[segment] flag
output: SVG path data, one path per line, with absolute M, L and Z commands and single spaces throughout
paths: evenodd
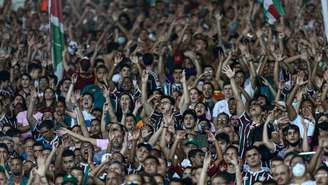
M 281 0 L 261 0 L 260 3 L 261 1 L 262 8 L 267 21 L 269 24 L 273 24 L 278 20 L 280 16 L 284 16 L 285 15 L 285 11 L 283 6 L 281 2 Z
M 322 9 L 322 13 L 324 22 L 325 33 L 327 41 L 328 39 L 328 4 L 327 0 L 321 0 Z
M 64 36 L 63 21 L 62 8 L 62 4 L 61 0 L 49 0 L 50 29 L 51 41 L 51 50 L 53 66 L 54 68 L 54 72 L 58 79 L 61 80 L 63 75 L 63 61 L 64 41 Z

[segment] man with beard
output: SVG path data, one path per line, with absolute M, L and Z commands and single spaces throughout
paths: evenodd
M 20 184 L 27 184 L 28 178 L 24 176 L 23 177 L 22 168 L 22 160 L 20 158 L 16 157 L 14 158 L 12 158 L 10 162 L 10 166 L 11 174 L 9 178 L 9 185 Z

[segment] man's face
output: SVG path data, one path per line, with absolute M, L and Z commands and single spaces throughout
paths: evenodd
M 235 78 L 236 83 L 237 85 L 242 86 L 244 82 L 244 74 L 241 72 L 237 72 Z
M 121 70 L 121 75 L 124 79 L 124 77 L 129 77 L 130 73 L 130 68 L 126 67 L 123 67 Z
M 115 136 L 113 140 L 112 141 L 113 148 L 116 148 L 117 149 L 121 147 L 123 143 L 124 139 L 124 136 L 122 131 L 120 130 L 115 130 L 117 131 L 113 131 L 113 133 Z
M 230 84 L 229 85 L 225 85 L 223 90 L 225 97 L 225 99 L 228 99 L 232 97 L 233 95 L 232 88 Z
M 147 174 L 153 175 L 157 173 L 158 164 L 157 163 L 155 159 L 150 159 L 152 158 L 145 160 L 144 163 L 144 169 Z
M 299 133 L 294 129 L 289 129 L 287 133 L 287 138 L 286 138 L 288 142 L 288 143 L 293 144 L 298 143 L 300 138 L 299 137 Z
M 160 104 L 161 102 L 161 112 L 163 113 L 167 113 L 171 111 L 172 107 L 170 100 L 166 98 L 162 98 Z
M 278 165 L 280 166 L 277 166 L 275 170 L 273 172 L 273 177 L 277 183 L 279 185 L 284 185 L 289 184 L 290 178 L 290 174 L 287 166 L 283 165 Z
M 246 156 L 246 161 L 248 165 L 252 168 L 252 167 L 256 167 L 256 166 L 260 165 L 261 161 L 260 155 L 258 151 L 256 149 L 252 149 L 252 150 L 247 151 Z
M 201 166 L 204 160 L 204 153 L 198 152 L 195 156 L 194 160 L 192 160 L 192 163 L 194 167 Z
M 262 112 L 262 110 L 261 106 L 257 101 L 253 101 L 253 103 L 251 103 L 250 108 L 250 112 L 251 116 L 257 116 L 261 114 Z
M 111 164 L 108 168 L 108 171 L 117 173 L 118 174 L 122 175 L 123 171 L 122 170 L 122 166 L 121 165 L 117 163 L 115 163 Z
M 64 81 L 62 85 L 61 91 L 64 92 L 68 92 L 69 87 L 71 83 L 71 81 L 67 79 L 67 80 Z
M 22 161 L 18 159 L 13 159 L 11 162 L 11 166 L 10 166 L 12 173 L 16 176 L 17 176 L 21 175 L 22 171 Z
M 88 94 L 86 94 L 85 96 L 84 94 L 82 101 L 83 99 L 83 105 L 82 105 L 84 109 L 90 109 L 92 107 L 93 103 L 92 97 Z
M 33 146 L 34 157 L 36 157 L 37 159 L 37 157 L 42 155 L 43 147 L 39 145 L 34 145 L 36 146 Z
M 182 73 L 182 69 L 174 69 L 173 74 L 173 78 L 175 83 L 180 83 L 181 81 Z
M 25 142 L 27 143 L 24 144 L 25 148 L 25 152 L 29 154 L 32 154 L 33 153 L 33 149 L 34 141 L 33 140 L 29 140 Z
M 187 113 L 184 117 L 183 122 L 184 127 L 187 129 L 193 129 L 195 126 L 195 120 L 193 116 L 194 115 L 188 114 Z
M 51 139 L 53 136 L 54 135 L 52 130 L 46 127 L 42 127 L 40 130 L 40 134 L 46 138 L 47 139 Z
M 312 115 L 313 107 L 312 103 L 309 101 L 304 101 L 302 104 L 301 111 L 302 115 L 305 115 L 303 116 L 308 117 Z
M 149 151 L 144 147 L 140 147 L 137 149 L 136 156 L 139 162 L 143 162 L 149 155 Z
M 206 67 L 204 68 L 205 78 L 209 80 L 213 77 L 213 68 L 211 67 Z
M 202 90 L 205 98 L 209 98 L 208 99 L 212 97 L 213 93 L 213 89 L 211 85 L 209 84 L 204 84 Z
M 283 161 L 277 160 L 275 160 L 271 162 L 271 172 L 275 171 L 277 167 L 284 164 Z
M 72 156 L 68 156 L 61 158 L 63 159 L 62 162 L 62 167 L 65 172 L 69 173 L 74 166 L 74 157 Z

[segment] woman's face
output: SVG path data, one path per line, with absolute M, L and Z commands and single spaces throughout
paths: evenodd
M 103 79 L 106 73 L 106 70 L 103 68 L 99 68 L 96 72 L 96 77 L 98 81 L 103 81 Z
M 120 99 L 120 103 L 121 107 L 125 107 L 125 106 L 129 107 L 131 100 L 129 96 L 125 94 L 123 95 L 122 95 Z
M 314 108 L 311 102 L 309 101 L 305 101 L 302 103 L 301 112 L 304 117 L 312 117 L 313 109 Z
M 187 129 L 193 129 L 195 125 L 195 121 L 194 117 L 190 114 L 186 114 L 184 117 L 183 122 L 184 127 Z
M 190 91 L 190 99 L 192 103 L 194 103 L 198 102 L 199 98 L 199 94 L 197 90 L 193 89 Z
M 24 102 L 24 100 L 22 96 L 16 96 L 14 100 L 14 105 L 17 105 L 18 103 L 23 104 Z
M 127 116 L 125 119 L 125 125 L 127 129 L 128 130 L 132 130 L 134 128 L 135 124 L 135 122 L 133 116 Z
M 128 78 L 124 78 L 122 82 L 122 90 L 125 91 L 130 91 L 131 90 L 133 86 L 132 81 Z
M 23 77 L 22 75 L 21 84 L 23 88 L 28 88 L 30 86 L 31 82 L 28 76 L 24 75 Z
M 206 106 L 202 103 L 198 103 L 197 105 L 196 103 L 195 110 L 197 116 L 201 116 L 205 114 L 206 112 Z
M 51 89 L 49 88 L 45 90 L 44 95 L 45 100 L 50 100 L 54 98 L 54 91 Z

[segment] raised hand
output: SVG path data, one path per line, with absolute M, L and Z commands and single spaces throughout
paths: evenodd
M 187 83 L 185 70 L 183 70 L 182 73 L 181 82 L 183 83 Z
M 232 70 L 229 65 L 227 65 L 223 67 L 223 73 L 230 79 L 234 78 L 235 74 L 235 70 Z
M 216 12 L 215 17 L 217 21 L 221 21 L 223 17 L 224 16 L 220 13 L 222 12 Z
M 124 58 L 120 55 L 116 55 L 114 58 L 114 66 L 118 65 L 122 60 Z
M 142 83 L 147 83 L 149 76 L 148 72 L 145 70 L 143 70 L 142 79 Z
M 296 85 L 301 86 L 305 85 L 305 83 L 306 85 L 308 81 L 306 81 L 308 80 L 304 81 L 304 77 L 300 75 L 297 75 L 296 84 Z
M 196 55 L 193 51 L 189 50 L 190 51 L 185 51 L 184 54 L 185 56 L 190 58 L 191 59 L 196 59 Z
M 137 56 L 131 56 L 130 59 L 132 62 L 132 63 L 137 64 L 139 63 L 139 57 Z
M 281 52 L 273 52 L 272 54 L 276 61 L 282 61 L 287 57 L 283 56 L 283 53 Z
M 136 141 L 137 140 L 140 138 L 141 134 L 141 130 L 139 129 L 135 129 L 134 131 L 133 129 L 132 135 L 132 139 Z M 150 134 L 151 134 L 150 132 L 147 136 Z
M 35 171 L 40 177 L 44 177 L 47 169 L 46 168 L 45 163 L 46 165 L 46 159 L 42 154 L 38 156 L 37 157 L 37 170 Z
M 207 132 L 208 137 L 208 141 L 213 142 L 216 140 L 215 136 L 212 132 L 208 131 L 210 132 Z
M 78 77 L 78 76 L 75 72 L 72 76 L 71 80 L 73 85 L 76 84 Z
M 177 133 L 176 138 L 177 140 L 181 140 L 185 139 L 186 135 L 186 132 L 183 130 L 178 130 Z

